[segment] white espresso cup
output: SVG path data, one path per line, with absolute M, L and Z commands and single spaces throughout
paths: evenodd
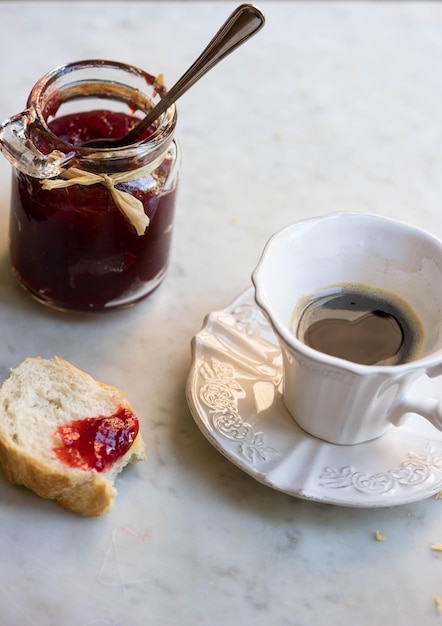
M 435 377 L 442 374 L 442 242 L 434 236 L 418 228 L 390 219 L 370 214 L 334 213 L 292 224 L 270 238 L 252 275 L 257 303 L 268 319 L 280 344 L 283 358 L 283 396 L 286 407 L 299 426 L 312 435 L 335 444 L 355 444 L 379 437 L 392 425 L 399 426 L 408 413 L 418 413 L 442 431 L 442 406 L 440 398 L 418 397 L 413 393 L 412 384 L 421 376 Z M 365 364 L 323 352 L 301 340 L 297 335 L 296 328 L 304 306 L 324 294 L 339 292 L 356 285 L 375 295 L 388 293 L 414 313 L 417 322 L 415 330 L 417 339 L 411 359 L 397 364 Z

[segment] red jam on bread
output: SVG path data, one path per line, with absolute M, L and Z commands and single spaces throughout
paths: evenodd
M 60 447 L 53 448 L 55 453 L 59 459 L 71 467 L 84 470 L 95 470 L 99 472 L 107 472 L 131 447 L 139 431 L 139 423 L 137 417 L 125 408 L 121 407 L 114 415 L 107 417 L 102 416 L 72 421 L 57 428 L 56 432 L 62 443 Z

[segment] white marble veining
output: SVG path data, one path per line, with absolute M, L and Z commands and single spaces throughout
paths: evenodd
M 58 354 L 100 379 L 124 388 L 137 411 L 148 450 L 148 461 L 126 471 L 118 481 L 119 494 L 114 511 L 98 519 L 81 519 L 0 478 L 0 621 L 3 626 L 221 626 L 236 624 L 247 626 L 369 626 L 384 623 L 427 626 L 440 623 L 435 599 L 442 596 L 442 555 L 430 546 L 442 542 L 442 501 L 433 498 L 392 508 L 356 509 L 296 499 L 258 483 L 215 450 L 197 429 L 186 404 L 185 385 L 191 361 L 190 340 L 200 330 L 206 313 L 223 308 L 250 285 L 250 276 L 266 239 L 276 230 L 294 220 L 336 210 L 370 211 L 412 222 L 442 236 L 441 202 L 442 194 L 442 81 L 438 64 L 442 56 L 442 5 L 434 2 L 294 2 L 265 0 L 259 3 L 267 18 L 265 29 L 195 86 L 179 103 L 179 130 L 183 159 L 172 261 L 166 280 L 150 299 L 130 310 L 95 318 L 64 315 L 47 310 L 22 292 L 10 275 L 6 256 L 10 166 L 3 157 L 0 161 L 0 376 L 26 356 Z M 170 85 L 197 55 L 233 7 L 235 3 L 203 1 L 40 2 L 6 1 L 0 3 L 1 59 L 0 119 L 22 111 L 30 88 L 41 75 L 57 65 L 82 58 L 111 58 L 163 73 Z M 375 530 L 387 537 L 383 542 L 375 540 Z

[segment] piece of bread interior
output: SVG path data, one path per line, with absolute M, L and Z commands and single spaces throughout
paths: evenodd
M 138 420 L 124 393 L 119 389 L 99 382 L 60 357 L 45 359 L 37 357 L 26 359 L 12 370 L 0 390 L 0 465 L 9 481 L 14 484 L 24 485 L 43 498 L 53 499 L 67 509 L 83 516 L 98 516 L 112 509 L 117 492 L 114 483 L 117 474 L 129 463 L 145 459 L 145 449 L 143 440 L 138 428 Z M 96 468 L 73 466 L 57 455 L 64 443 L 58 431 L 75 421 L 114 416 L 123 410 L 136 423 L 137 431 L 124 454 L 100 472 Z

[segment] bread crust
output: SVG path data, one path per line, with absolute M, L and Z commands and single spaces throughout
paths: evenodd
M 55 376 L 63 387 L 64 394 L 76 392 L 76 385 L 80 386 L 84 396 L 85 390 L 95 397 L 80 399 L 92 408 L 97 400 L 98 411 L 82 417 L 90 417 L 102 415 L 103 402 L 114 408 L 111 416 L 120 406 L 135 414 L 124 393 L 115 387 L 99 382 L 59 357 L 48 360 L 37 358 L 27 359 L 12 370 L 10 376 L 0 389 L 0 465 L 6 477 L 11 483 L 25 486 L 43 498 L 56 500 L 63 507 L 81 516 L 98 516 L 112 509 L 117 493 L 114 484 L 115 477 L 129 463 L 145 459 L 145 449 L 142 437 L 139 432 L 129 450 L 106 472 L 99 472 L 94 469 L 86 470 L 74 468 L 59 460 L 53 451 L 56 440 L 55 434 L 56 424 L 49 424 L 50 437 L 43 429 L 35 428 L 35 442 L 21 441 L 20 422 L 21 416 L 12 414 L 12 406 L 16 411 L 21 405 L 19 396 L 13 402 L 12 398 L 19 384 L 21 393 L 30 391 L 29 386 L 39 387 L 45 376 Z M 37 419 L 47 406 L 61 423 L 69 423 L 74 417 L 52 408 L 53 398 L 45 398 L 44 394 L 39 396 L 35 420 L 37 427 L 41 426 Z M 68 401 L 72 398 L 58 398 L 54 392 L 55 401 Z M 49 395 L 53 390 L 50 384 L 44 391 Z M 25 406 L 26 411 L 30 410 L 33 418 L 32 407 Z

